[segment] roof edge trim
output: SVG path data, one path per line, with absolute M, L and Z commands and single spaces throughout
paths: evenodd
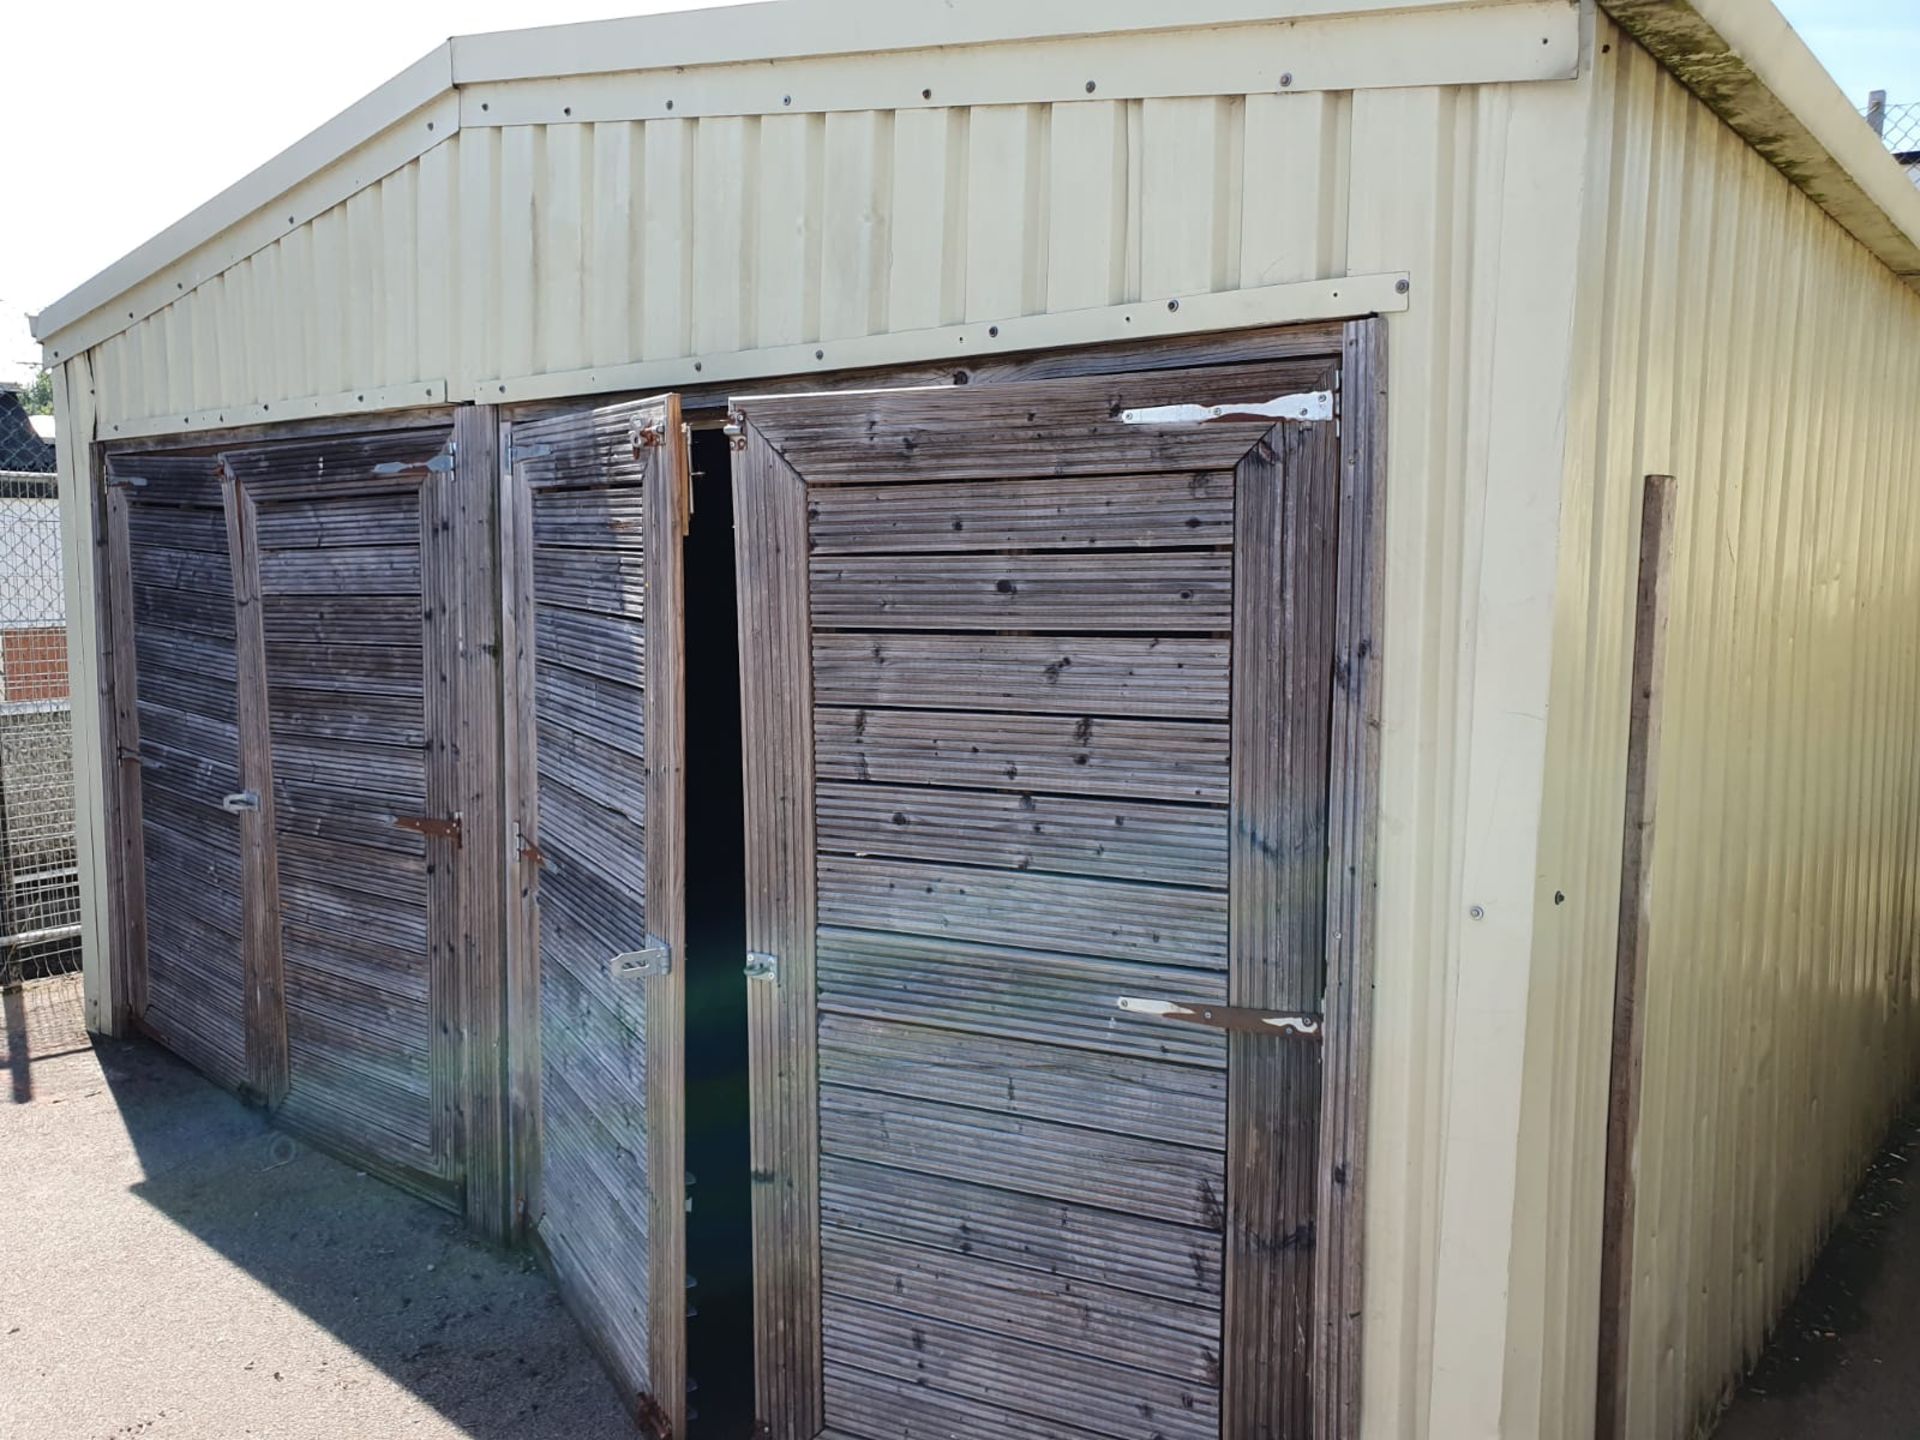
M 1806 44 L 1770 0 L 1599 0 L 1600 5 L 1624 30 L 1755 149 L 1908 284 L 1920 290 L 1920 190 L 1862 119 Z
M 897 0 L 765 0 L 759 3 L 458 36 L 452 40 L 454 83 L 461 85 L 622 72 L 985 45 L 1154 31 L 1203 29 L 1251 23 L 1404 13 L 1525 3 L 1521 0 L 1194 0 L 1173 8 L 1161 0 L 1105 0 L 1101 3 L 1019 0 L 970 0 L 965 4 L 902 4 Z
M 60 333 L 270 204 L 453 88 L 453 54 L 451 42 L 444 42 L 408 68 L 59 299 L 31 317 L 33 335 L 44 344 L 50 344 Z

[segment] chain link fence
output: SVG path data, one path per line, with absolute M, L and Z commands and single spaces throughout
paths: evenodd
M 59 517 L 53 445 L 39 433 L 19 391 L 0 387 L 0 990 L 35 978 L 77 971 L 80 961 L 79 894 L 72 779 L 71 726 Z
M 1886 146 L 1905 167 L 1910 178 L 1920 186 L 1920 102 L 1888 105 L 1884 92 L 1875 92 L 1863 113 L 1868 123 L 1881 137 Z

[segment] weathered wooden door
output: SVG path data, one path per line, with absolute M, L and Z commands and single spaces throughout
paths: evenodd
M 1326 901 L 1339 457 L 1330 363 L 1315 363 L 738 402 L 735 483 L 745 725 L 759 1414 L 774 1437 L 979 1435 L 1135 1440 L 1307 1435 Z
M 237 1090 L 268 1093 L 272 1063 L 254 1038 L 269 1029 L 274 997 L 249 985 L 244 941 L 249 916 L 243 857 L 259 819 L 246 809 L 237 696 L 236 616 L 228 512 L 215 463 L 208 457 L 127 453 L 110 457 L 104 510 L 108 548 L 114 752 L 118 764 L 116 864 L 130 1010 L 137 1023 L 206 1073 Z
M 530 1143 L 521 1195 L 528 1222 L 562 1290 L 650 1434 L 683 1436 L 686 1416 L 683 1110 L 683 700 L 681 546 L 690 502 L 687 448 L 676 397 L 666 396 L 512 424 L 504 524 L 511 554 L 507 635 L 518 714 L 509 731 L 510 809 L 519 833 L 511 862 L 525 906 L 512 948 L 517 1127 Z
M 263 818 L 270 841 L 249 888 L 263 891 L 285 994 L 286 1080 L 279 1110 L 283 1121 L 390 1177 L 452 1202 L 461 1177 L 460 977 L 467 929 L 456 885 L 459 844 L 455 735 L 457 643 L 450 600 L 459 586 L 452 549 L 452 447 L 445 427 L 230 450 L 221 455 L 233 518 L 243 744 L 271 780 L 245 799 Z

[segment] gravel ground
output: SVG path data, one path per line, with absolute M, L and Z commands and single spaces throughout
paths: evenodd
M 0 1054 L 0 1188 L 7 1228 L 0 1250 L 0 1438 L 62 1440 L 68 1437 L 313 1437 L 334 1440 L 469 1436 L 488 1440 L 633 1436 L 615 1392 L 544 1276 L 529 1260 L 470 1241 L 457 1219 L 268 1129 L 263 1119 L 156 1047 L 141 1043 L 71 1041 L 23 1061 L 18 1026 Z
M 1920 1440 L 1920 1205 L 1914 1192 L 1920 1181 L 1914 1162 L 1920 1154 L 1920 1109 L 1900 1120 L 1796 1299 L 1776 1327 L 1767 1351 L 1716 1431 L 1714 1440 Z

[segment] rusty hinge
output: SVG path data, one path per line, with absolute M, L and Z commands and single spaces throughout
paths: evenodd
M 632 444 L 635 451 L 645 448 L 655 448 L 662 444 L 664 439 L 664 433 L 659 423 L 649 422 L 636 428 L 632 434 Z
M 528 838 L 516 823 L 515 836 L 518 854 L 521 860 L 540 870 L 548 867 L 548 860 L 538 843 Z
M 450 839 L 457 849 L 463 843 L 461 814 L 456 812 L 452 817 L 438 817 L 407 815 L 397 815 L 392 818 L 393 827 L 414 832 L 429 838 Z
M 1133 997 L 1120 997 L 1116 1003 L 1119 1009 L 1132 1013 L 1244 1033 L 1294 1035 L 1312 1039 L 1322 1038 L 1322 1016 L 1316 1013 L 1276 1013 L 1257 1008 L 1203 1003 L 1186 1004 Z

